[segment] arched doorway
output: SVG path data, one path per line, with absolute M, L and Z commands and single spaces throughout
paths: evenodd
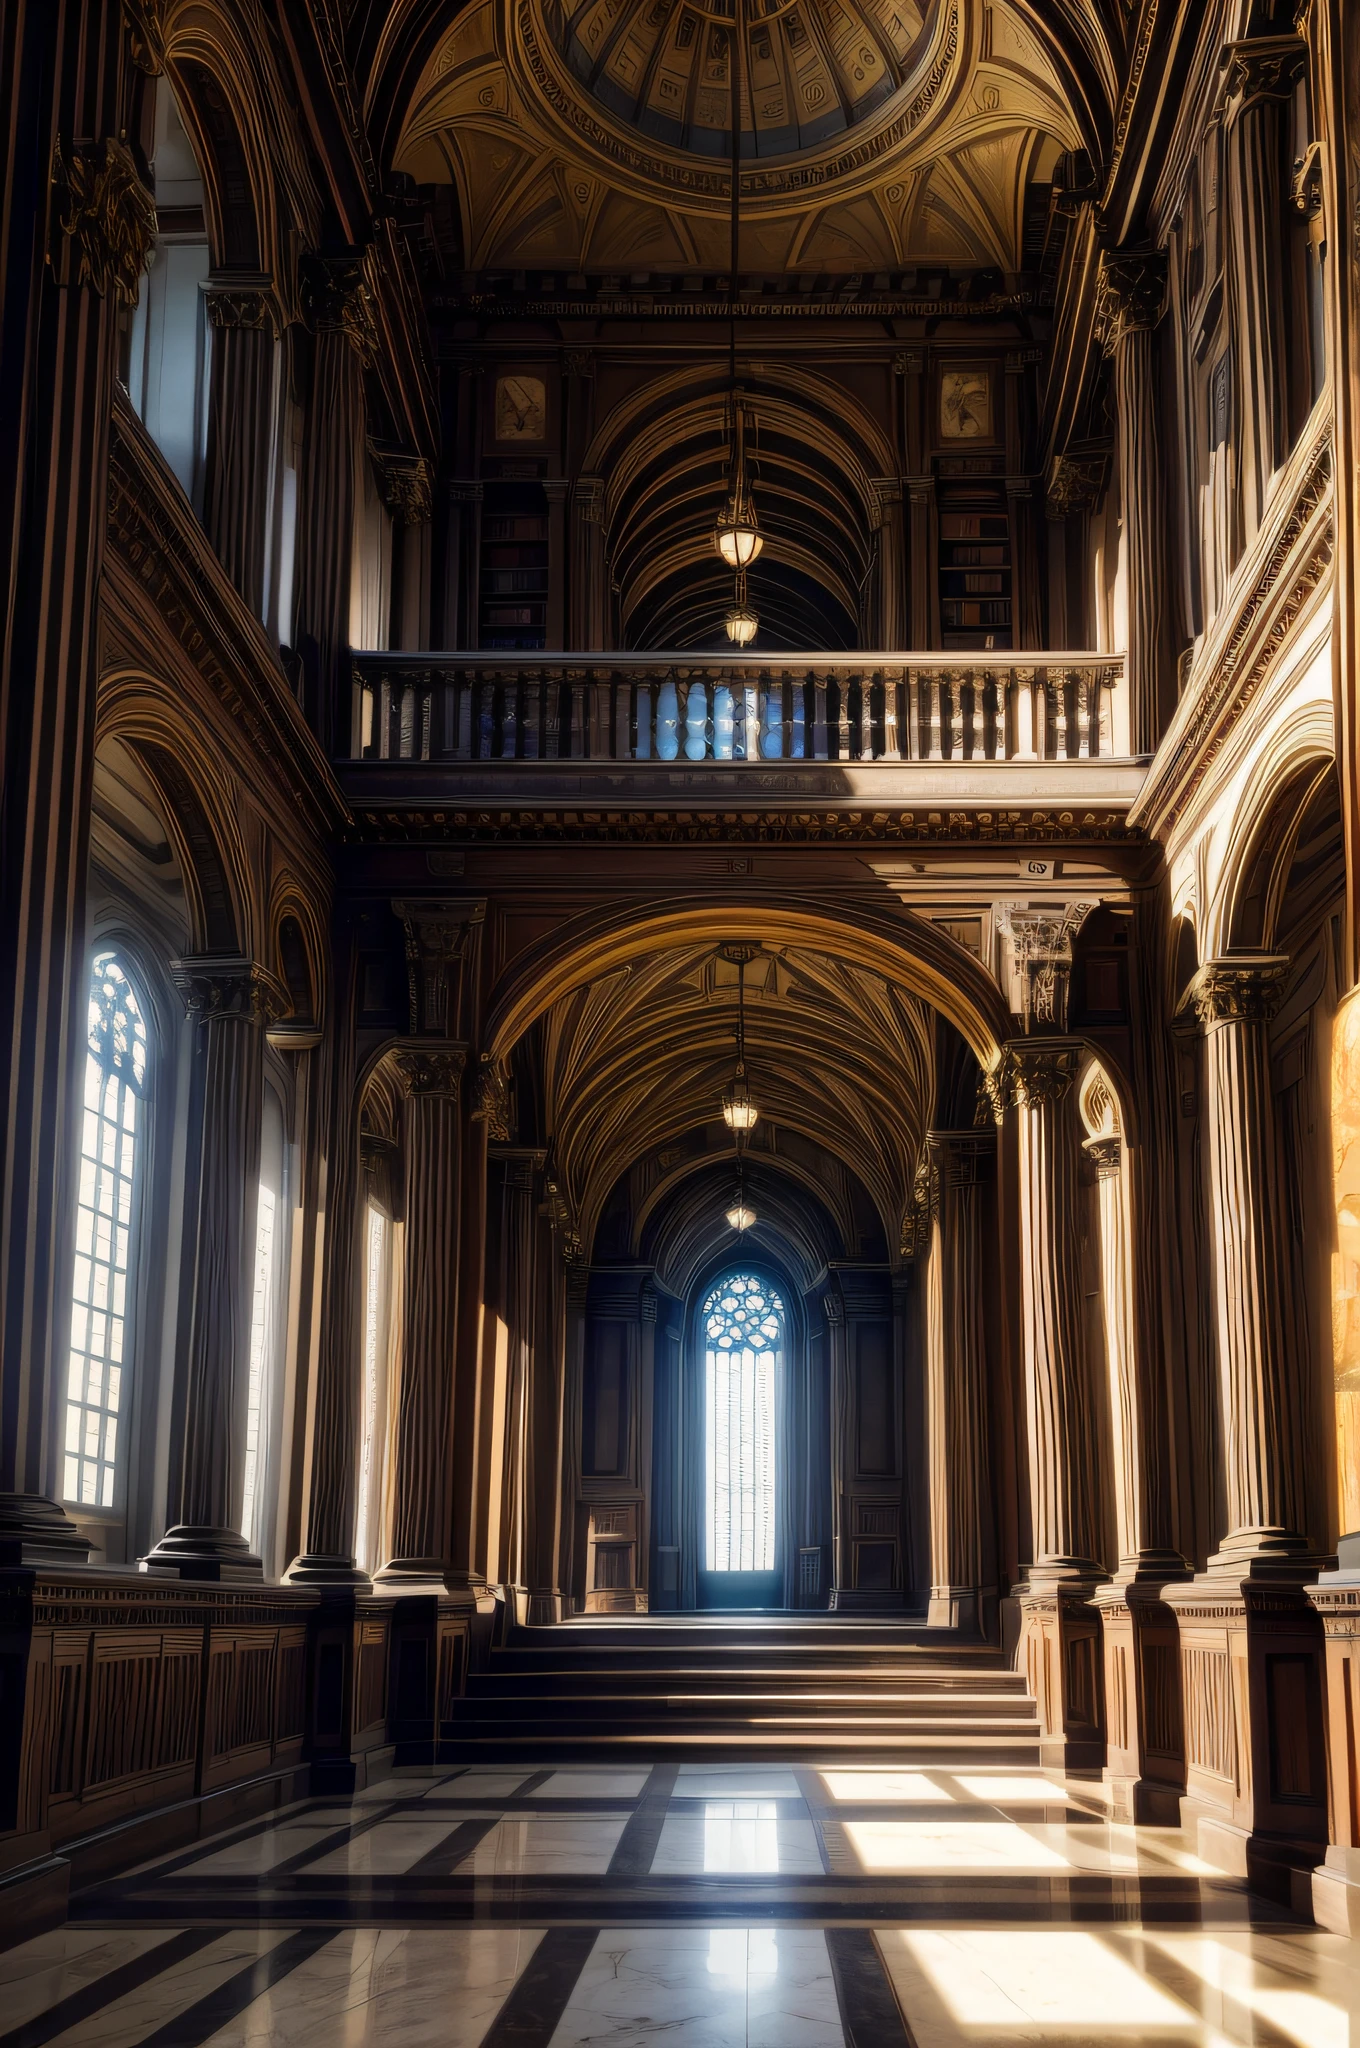
M 764 1274 L 741 1262 L 724 1274 L 702 1299 L 695 1334 L 693 1366 L 701 1370 L 703 1422 L 701 1552 L 698 1568 L 699 1605 L 706 1608 L 765 1607 L 783 1604 L 783 1578 L 780 1536 L 780 1495 L 786 1450 L 781 1419 L 790 1325 L 782 1292 Z

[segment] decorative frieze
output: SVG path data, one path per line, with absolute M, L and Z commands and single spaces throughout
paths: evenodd
M 157 232 L 156 204 L 127 145 L 121 139 L 107 138 L 99 142 L 58 141 L 52 164 L 52 184 L 58 199 L 57 222 L 76 259 L 76 281 L 103 296 L 111 293 L 125 306 L 137 304 L 141 278 Z
M 1026 1031 L 1061 1032 L 1066 1030 L 1074 940 L 1095 905 L 1094 901 L 1079 901 L 1034 912 L 1016 904 L 1002 904 L 996 914 L 996 928 L 1001 940 L 1011 1009 L 1023 1018 Z
M 267 284 L 257 285 L 224 277 L 210 280 L 203 293 L 209 325 L 220 331 L 273 331 L 278 324 L 271 289 Z
M 439 1097 L 458 1101 L 461 1096 L 461 1083 L 466 1061 L 466 1049 L 462 1046 L 406 1042 L 393 1053 L 393 1060 L 407 1093 L 415 1097 Z
M 1276 1013 L 1284 997 L 1291 965 L 1287 955 L 1257 955 L 1221 958 L 1207 963 L 1194 975 L 1185 998 L 1206 1031 L 1223 1023 L 1268 1022 Z

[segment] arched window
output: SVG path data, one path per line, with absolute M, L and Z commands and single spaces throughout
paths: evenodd
M 139 1142 L 148 1077 L 149 1051 L 145 1019 L 135 991 L 115 952 L 106 949 L 94 957 L 89 997 L 64 1458 L 64 1494 L 69 1502 L 113 1508 L 120 1475 L 119 1425 L 127 1406 L 128 1277 L 132 1266 Z
M 775 1564 L 776 1492 L 776 1383 L 786 1324 L 784 1305 L 775 1290 L 757 1276 L 737 1271 L 725 1278 L 709 1295 L 702 1306 L 706 1383 L 706 1569 L 715 1572 L 772 1571 Z

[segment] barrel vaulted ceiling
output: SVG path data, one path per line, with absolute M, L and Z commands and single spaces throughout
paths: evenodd
M 785 948 L 760 950 L 746 969 L 746 1068 L 762 1116 L 750 1148 L 753 1163 L 764 1176 L 798 1177 L 804 1170 L 781 1136 L 793 1133 L 829 1154 L 866 1191 L 886 1239 L 896 1249 L 934 1090 L 933 1016 L 923 1003 L 876 975 L 814 950 Z M 561 999 L 543 1020 L 544 1117 L 557 1180 L 588 1246 L 609 1193 L 624 1174 L 707 1127 L 711 1146 L 730 1148 L 719 1105 L 734 1072 L 738 970 L 711 945 L 678 948 L 644 956 Z M 835 1214 L 845 1242 L 858 1234 L 849 1189 L 809 1181 L 807 1191 Z M 681 1177 L 694 1171 L 695 1161 L 680 1149 L 672 1167 Z
M 743 270 L 851 272 L 930 262 L 1021 270 L 1026 197 L 1083 138 L 1041 39 L 1016 0 L 748 0 L 746 90 L 743 101 Z M 732 0 L 480 0 L 459 16 L 428 61 L 405 114 L 393 165 L 423 183 L 452 183 L 458 194 L 470 269 L 721 270 L 727 266 L 730 187 L 724 157 L 730 120 Z

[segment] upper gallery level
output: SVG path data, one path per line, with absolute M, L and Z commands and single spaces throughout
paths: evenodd
M 1210 691 L 1261 541 L 1295 514 L 1285 494 L 1325 411 L 1327 230 L 1309 35 L 1276 0 L 1219 0 L 1172 24 L 1154 6 L 1039 10 L 1018 0 L 914 0 L 906 7 L 686 0 L 658 8 L 544 0 L 407 1 L 339 33 L 301 9 L 275 84 L 304 101 L 314 141 L 285 158 L 262 144 L 257 87 L 226 60 L 217 69 L 159 7 L 137 47 L 147 86 L 129 160 L 155 207 L 128 280 L 122 374 L 129 397 L 354 803 L 489 793 L 526 805 L 614 788 L 641 801 L 688 783 L 758 804 L 775 789 L 848 801 L 1131 802 L 1188 694 Z

